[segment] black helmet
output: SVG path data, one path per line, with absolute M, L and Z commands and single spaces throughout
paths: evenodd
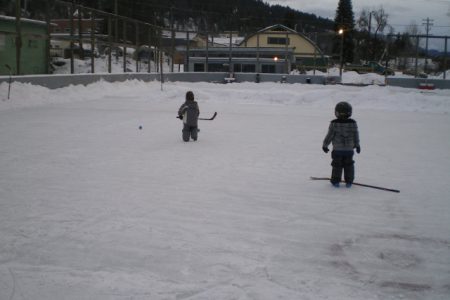
M 352 113 L 352 107 L 349 103 L 345 102 L 340 102 L 336 105 L 335 110 L 335 116 L 339 119 L 346 119 L 351 117 Z
M 186 94 L 186 100 L 191 101 L 195 100 L 194 99 L 194 95 L 192 91 L 188 91 Z

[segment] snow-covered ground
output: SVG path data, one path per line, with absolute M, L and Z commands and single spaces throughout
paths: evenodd
M 84 60 L 78 59 L 74 59 L 74 74 L 87 73 L 91 73 L 91 60 L 89 59 Z M 101 57 L 94 60 L 94 73 L 108 73 L 108 62 L 105 57 Z M 57 61 L 65 64 L 60 66 L 55 66 L 54 74 L 70 74 L 70 59 L 65 59 L 59 58 Z M 113 55 L 111 63 L 111 73 L 123 73 L 123 55 L 117 58 Z M 136 72 L 136 61 L 129 58 L 127 60 L 127 72 Z M 138 63 L 138 71 L 142 73 L 148 73 L 148 64 L 142 61 Z M 153 61 L 151 61 L 150 66 L 150 72 L 156 72 L 157 67 Z M 170 67 L 164 64 L 164 68 L 166 72 L 170 70 Z M 174 71 L 178 70 L 178 64 Z
M 434 299 L 450 299 L 450 138 L 450 90 L 427 91 L 377 86 L 359 87 L 264 83 L 220 84 L 168 82 L 162 90 L 158 82 L 129 81 L 122 83 L 99 82 L 88 86 L 72 86 L 54 90 L 13 82 L 10 100 L 0 101 L 0 299 L 241 299 Z M 328 176 L 331 170 L 329 154 L 322 153 L 321 146 L 336 103 L 343 100 L 351 102 L 360 129 L 362 152 L 356 156 L 356 181 L 402 190 L 400 194 L 360 187 L 334 189 L 328 182 L 308 180 L 310 176 Z M 188 89 L 194 91 L 204 118 L 218 112 L 215 121 L 201 121 L 198 142 L 183 143 L 181 139 L 181 122 L 174 117 Z M 8 85 L 1 83 L 0 98 L 6 99 Z
M 385 76 L 375 73 L 359 74 L 353 71 L 344 71 L 342 74 L 342 83 L 361 84 L 365 85 L 369 84 L 380 85 L 385 84 Z M 136 61 L 132 58 L 134 49 L 128 48 L 127 65 L 127 72 L 134 72 L 147 73 L 149 68 L 146 60 L 140 61 L 136 70 Z M 89 59 L 82 60 L 78 59 L 74 59 L 74 74 L 87 73 L 91 73 L 91 60 Z M 102 56 L 94 59 L 94 73 L 108 73 L 108 62 L 106 56 Z M 66 59 L 58 58 L 57 61 L 64 64 L 59 66 L 55 66 L 54 74 L 70 74 L 70 59 Z M 124 65 L 123 60 L 123 56 L 118 57 L 112 56 L 111 73 L 123 73 Z M 325 73 L 318 70 L 314 71 L 307 71 L 307 74 L 312 75 L 339 76 L 340 72 L 338 67 L 331 67 Z M 165 57 L 163 65 L 163 69 L 164 73 L 171 72 L 171 65 L 168 63 L 169 59 Z M 184 65 L 176 64 L 172 67 L 174 72 L 184 72 Z M 409 78 L 414 78 L 414 76 L 401 73 L 396 71 L 394 77 Z M 436 75 L 428 75 L 428 79 L 444 79 L 444 73 L 440 73 Z M 159 69 L 152 60 L 150 63 L 150 72 L 155 72 Z M 450 70 L 446 70 L 445 79 L 450 80 Z M 297 71 L 292 71 L 292 74 L 301 74 Z

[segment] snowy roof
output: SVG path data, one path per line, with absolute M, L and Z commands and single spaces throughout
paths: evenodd
M 269 31 L 275 29 L 283 29 L 283 31 L 287 31 L 293 33 L 297 33 L 298 35 L 298 32 L 288 27 L 281 24 L 276 24 L 264 28 L 258 31 L 259 32 L 264 32 Z
M 178 39 L 187 39 L 187 33 L 182 31 L 181 32 L 177 31 L 175 31 L 175 38 Z M 171 38 L 172 36 L 172 32 L 169 30 L 165 30 L 162 32 L 162 36 L 166 38 Z M 190 39 L 192 39 L 193 35 L 191 33 L 190 35 Z
M 20 20 L 21 22 L 33 24 L 45 26 L 47 25 L 47 23 L 43 21 L 36 20 L 24 18 L 21 18 Z M 17 18 L 8 16 L 2 15 L 0 15 L 0 20 L 2 20 L 14 22 L 17 20 L 15 19 Z M 54 23 L 53 25 L 55 25 Z
M 241 45 L 243 44 L 252 37 L 260 33 L 264 33 L 270 31 L 277 31 L 273 29 L 283 29 L 279 31 L 283 33 L 283 31 L 298 35 L 299 36 L 306 40 L 313 45 L 321 52 L 314 41 L 313 41 L 305 35 L 292 29 L 281 24 L 277 24 L 263 28 L 255 33 L 249 35 L 239 44 Z
M 213 37 L 215 38 L 210 37 L 209 40 L 211 42 L 215 41 L 213 42 L 216 44 L 227 46 L 229 45 L 230 39 L 229 37 Z M 239 45 L 244 39 L 244 37 L 236 37 L 232 36 L 232 44 L 235 45 Z

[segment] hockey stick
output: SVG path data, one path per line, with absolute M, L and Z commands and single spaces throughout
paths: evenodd
M 215 116 L 216 118 L 217 112 L 215 112 L 211 118 L 198 118 L 198 120 L 214 120 Z
M 400 191 L 396 189 L 393 189 L 376 186 L 359 183 L 353 182 L 353 185 L 361 186 L 366 187 L 382 190 L 387 191 L 398 193 L 400 193 Z M 324 177 L 310 177 L 311 180 L 330 180 L 330 178 Z M 345 181 L 340 181 L 343 182 Z
M 215 112 L 211 118 L 198 118 L 198 120 L 214 120 L 215 116 L 216 118 L 217 112 Z M 178 116 L 175 118 L 182 119 L 182 117 Z
M 11 87 L 12 77 L 11 73 L 12 73 L 11 67 L 7 64 L 5 64 L 5 66 L 9 71 L 9 76 L 8 91 L 8 95 L 7 99 L 9 100 L 10 98 L 10 93 Z

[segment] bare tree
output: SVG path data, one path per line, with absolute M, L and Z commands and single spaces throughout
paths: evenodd
M 383 33 L 386 28 L 388 25 L 388 19 L 389 15 L 385 12 L 384 8 L 382 6 L 377 10 L 372 12 L 372 16 L 374 23 L 374 33 L 375 39 L 379 33 Z
M 406 32 L 410 35 L 413 36 L 421 34 L 421 32 L 419 26 L 414 21 L 406 28 Z
M 369 9 L 365 8 L 360 12 L 360 13 L 359 17 L 356 22 L 356 27 L 359 31 L 364 32 L 368 32 L 369 30 Z
M 361 12 L 359 17 L 356 23 L 358 29 L 362 34 L 360 38 L 359 44 L 361 45 L 361 52 L 360 56 L 367 59 L 373 59 L 381 57 L 384 55 L 386 46 L 384 40 L 378 37 L 381 34 L 387 29 L 392 29 L 388 24 L 388 15 L 381 5 L 377 10 L 372 10 L 368 8 L 364 8 Z
M 375 37 L 379 34 L 384 32 L 384 30 L 388 28 L 388 21 L 389 15 L 381 5 L 377 10 L 372 10 L 368 8 L 364 8 L 361 12 L 359 17 L 357 21 L 357 27 L 360 31 L 373 33 Z

